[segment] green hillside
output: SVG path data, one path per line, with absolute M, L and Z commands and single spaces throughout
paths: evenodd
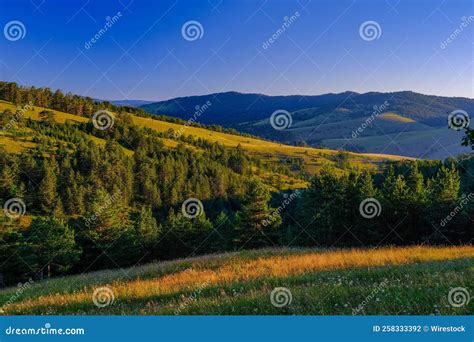
M 338 151 L 327 149 L 317 149 L 309 147 L 298 147 L 261 140 L 254 138 L 219 132 L 197 127 L 186 127 L 184 135 L 189 135 L 209 141 L 218 143 L 231 148 L 235 148 L 239 145 L 244 150 L 260 158 L 277 170 L 279 167 L 286 168 L 286 164 L 291 165 L 294 161 L 302 166 L 299 173 L 300 178 L 289 177 L 288 172 L 283 173 L 277 172 L 263 172 L 261 176 L 271 182 L 275 175 L 279 175 L 287 185 L 287 187 L 301 187 L 306 183 L 300 179 L 320 170 L 324 166 L 332 166 L 338 169 Z M 152 129 L 165 135 L 161 137 L 166 147 L 174 148 L 178 145 L 178 141 L 170 131 L 179 132 L 184 125 L 176 123 L 163 121 L 153 118 L 148 118 L 137 116 L 132 116 L 133 122 L 140 127 Z M 409 158 L 395 155 L 383 154 L 366 154 L 348 153 L 347 157 L 348 161 L 347 165 L 356 169 L 374 169 L 380 166 L 384 161 L 398 161 Z M 13 138 L 12 134 L 3 133 L 4 146 L 12 152 L 23 150 L 26 146 L 31 147 L 35 146 L 31 141 L 35 133 L 30 130 L 20 138 L 15 138 L 16 144 L 7 144 Z M 48 109 L 55 113 L 55 121 L 59 123 L 72 122 L 83 123 L 90 122 L 88 118 L 55 110 Z M 33 106 L 31 110 L 24 111 L 23 117 L 35 120 L 40 120 L 39 113 L 47 108 Z M 15 111 L 17 107 L 10 102 L 0 101 L 0 111 L 8 110 Z M 89 138 L 100 145 L 104 145 L 106 141 L 90 134 Z M 132 154 L 130 150 L 124 147 L 125 153 Z

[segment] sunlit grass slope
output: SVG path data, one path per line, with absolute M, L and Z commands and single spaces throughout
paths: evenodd
M 416 121 L 410 118 L 402 116 L 396 113 L 388 112 L 381 114 L 379 116 L 380 119 L 404 123 L 415 123 Z
M 294 158 L 299 158 L 303 160 L 305 169 L 308 173 L 313 173 L 319 170 L 325 165 L 335 165 L 334 156 L 339 152 L 334 150 L 313 148 L 309 147 L 299 147 L 266 141 L 254 138 L 246 137 L 213 131 L 202 128 L 192 127 L 186 127 L 184 134 L 199 137 L 212 142 L 218 142 L 229 147 L 236 147 L 240 144 L 243 149 L 264 159 L 271 162 L 277 162 L 283 159 Z M 351 166 L 362 169 L 373 168 L 385 161 L 396 161 L 408 158 L 400 156 L 381 154 L 366 154 L 348 153 L 349 158 L 348 162 Z M 159 132 L 163 132 L 172 129 L 177 132 L 182 128 L 182 125 L 163 121 L 140 117 L 133 116 L 134 123 L 140 126 L 150 128 Z M 87 118 L 74 115 L 54 110 L 56 122 L 63 123 L 67 120 L 79 122 L 87 122 Z M 26 112 L 24 116 L 37 120 L 39 119 L 39 113 L 46 108 L 38 107 L 33 107 L 33 110 Z M 7 109 L 14 111 L 16 107 L 12 104 L 4 101 L 0 101 L 0 111 Z M 176 146 L 176 141 L 164 139 L 165 145 L 171 148 Z
M 236 147 L 240 144 L 244 149 L 255 154 L 290 158 L 293 157 L 299 157 L 304 159 L 306 164 L 312 172 L 316 170 L 324 162 L 332 164 L 327 158 L 333 157 L 338 151 L 327 149 L 323 149 L 307 147 L 300 147 L 271 142 L 254 138 L 247 137 L 211 131 L 203 128 L 191 127 L 187 127 L 184 134 L 193 135 L 211 141 L 216 141 L 230 147 Z M 357 165 L 374 163 L 378 163 L 389 160 L 396 161 L 410 158 L 395 155 L 377 154 L 365 154 L 349 153 L 350 161 Z M 172 129 L 178 132 L 182 126 L 177 124 L 145 118 L 139 117 L 134 117 L 134 122 L 139 125 L 163 132 Z
M 38 146 L 34 143 L 30 141 L 32 139 L 29 137 L 23 137 L 19 138 L 10 136 L 11 135 L 6 135 L 2 132 L 0 132 L 0 146 L 2 146 L 9 153 L 20 153 L 26 149 L 30 149 L 35 147 Z
M 111 270 L 60 278 L 33 284 L 10 304 L 3 307 L 4 313 L 9 314 L 224 314 L 350 314 L 358 307 L 358 314 L 474 314 L 474 302 L 457 308 L 450 305 L 447 298 L 450 289 L 457 287 L 469 288 L 474 282 L 474 247 L 419 247 L 339 250 L 311 250 L 275 249 L 209 256 L 145 265 L 122 270 Z M 282 308 L 271 305 L 270 294 L 275 287 L 286 287 L 292 294 L 292 302 Z M 107 287 L 114 299 L 108 306 L 100 308 L 95 305 L 92 298 L 95 290 L 100 287 Z M 0 291 L 0 303 L 5 303 L 17 292 L 16 287 Z

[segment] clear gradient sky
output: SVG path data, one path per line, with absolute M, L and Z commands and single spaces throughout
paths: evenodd
M 317 94 L 350 90 L 359 92 L 411 90 L 427 94 L 473 97 L 473 53 L 474 17 L 473 0 L 364 0 L 291 1 L 275 0 L 200 0 L 154 0 L 0 0 L 0 19 L 1 29 L 13 19 L 22 22 L 27 32 L 23 39 L 11 41 L 0 35 L 0 79 L 17 82 L 24 85 L 44 86 L 102 99 L 128 99 L 161 100 L 180 96 L 197 95 L 231 90 L 269 94 Z M 198 21 L 204 29 L 201 39 L 189 41 L 182 37 L 182 25 L 191 20 Z M 368 41 L 361 38 L 359 28 L 365 21 L 376 21 L 382 32 L 377 39 Z M 119 11 L 122 16 L 87 50 L 84 45 L 106 24 L 106 17 L 114 17 Z M 284 18 L 294 16 L 297 11 L 299 15 L 266 50 L 262 45 L 284 24 Z M 446 38 L 455 35 L 452 42 L 446 44 Z M 464 22 L 468 24 L 457 32 Z

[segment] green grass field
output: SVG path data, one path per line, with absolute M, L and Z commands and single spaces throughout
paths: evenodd
M 462 315 L 474 313 L 473 301 L 457 308 L 449 303 L 448 294 L 452 288 L 463 288 L 470 291 L 474 282 L 474 247 L 420 247 L 337 250 L 294 249 L 272 249 L 206 256 L 138 266 L 122 270 L 110 270 L 54 279 L 0 291 L 0 301 L 3 314 L 80 314 L 183 315 L 192 314 L 211 315 L 273 315 L 312 314 L 316 315 L 385 314 L 401 315 L 408 314 Z M 276 306 L 272 304 L 271 292 L 276 288 L 286 288 L 282 296 L 272 297 Z

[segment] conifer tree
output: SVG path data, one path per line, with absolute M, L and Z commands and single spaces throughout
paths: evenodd
M 38 218 L 34 219 L 25 234 L 26 245 L 24 250 L 28 252 L 30 267 L 34 265 L 36 272 L 40 277 L 47 276 L 48 278 L 54 274 L 59 274 L 64 272 L 71 268 L 78 260 L 80 252 L 76 246 L 74 231 L 66 224 L 63 221 L 53 217 L 47 218 Z
M 161 232 L 161 228 L 157 224 L 156 220 L 153 216 L 150 206 L 143 206 L 135 222 L 135 226 L 138 234 L 139 239 L 142 244 L 147 250 L 151 250 L 156 247 Z
M 42 171 L 43 177 L 39 186 L 38 193 L 38 199 L 40 207 L 43 212 L 47 214 L 51 214 L 52 213 L 57 202 L 57 193 L 56 189 L 57 183 L 57 179 L 55 174 L 56 164 L 53 158 L 51 161 L 44 159 L 43 164 Z
M 268 234 L 278 227 L 281 223 L 281 219 L 280 215 L 267 205 L 270 199 L 270 194 L 266 186 L 258 178 L 252 178 L 247 185 L 247 190 L 244 196 L 240 223 L 236 230 L 237 235 L 235 241 L 236 245 L 247 248 L 264 246 L 273 244 L 271 238 Z

